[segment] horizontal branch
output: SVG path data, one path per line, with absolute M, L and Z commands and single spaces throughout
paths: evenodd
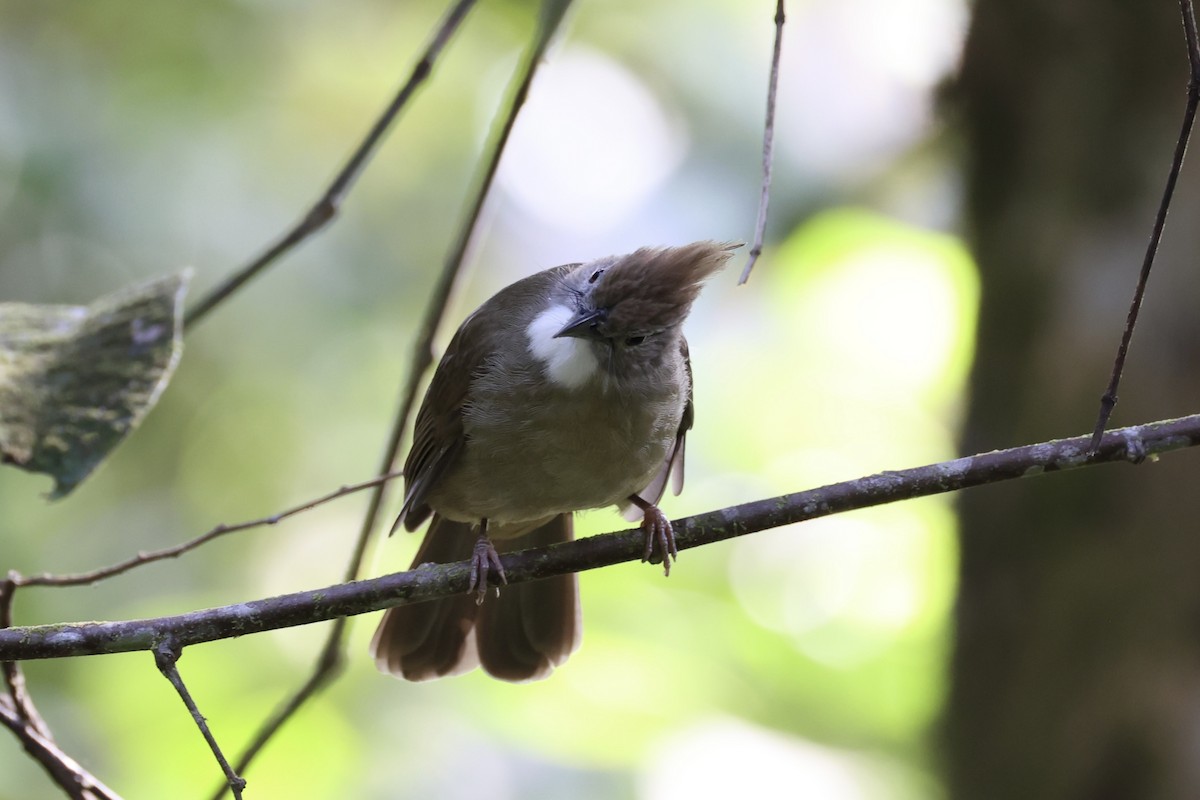
M 832 514 L 1027 476 L 1116 461 L 1140 462 L 1159 454 L 1200 444 L 1200 414 L 1188 417 L 1113 430 L 1105 435 L 1097 452 L 1088 455 L 1090 437 L 1083 436 L 981 454 L 925 466 L 882 473 L 829 486 L 738 505 L 674 522 L 678 547 L 682 550 Z M 468 562 L 443 565 L 424 565 L 409 571 L 266 599 L 159 618 L 114 622 L 93 622 L 17 627 L 0 630 L 0 662 L 150 650 L 169 637 L 180 647 L 376 611 L 393 606 L 467 592 Z M 627 530 L 505 555 L 502 559 L 509 584 L 606 566 L 640 558 L 644 543 L 639 530 Z

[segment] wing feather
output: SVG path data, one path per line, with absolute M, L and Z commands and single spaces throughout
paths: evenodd
M 656 506 L 660 502 L 669 483 L 674 494 L 678 495 L 682 491 L 684 479 L 685 445 L 687 432 L 691 429 L 694 423 L 693 383 L 689 352 L 686 340 L 681 338 L 681 352 L 687 377 L 687 398 L 675 440 L 662 466 L 648 485 L 638 493 L 639 497 Z M 635 504 L 621 505 L 621 513 L 627 520 L 634 521 L 642 518 L 643 513 Z
M 405 462 L 405 499 L 393 531 L 402 524 L 409 532 L 418 529 L 433 512 L 428 502 L 429 495 L 454 467 L 469 440 L 464 430 L 463 412 L 471 385 L 488 359 L 515 336 L 522 335 L 529 315 L 513 313 L 513 309 L 536 310 L 549 285 L 574 268 L 577 264 L 569 264 L 542 271 L 506 287 L 482 305 L 465 320 L 453 336 L 434 373 L 414 423 L 413 443 Z

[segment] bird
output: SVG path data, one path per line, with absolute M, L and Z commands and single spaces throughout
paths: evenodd
M 388 609 L 374 634 L 370 649 L 380 670 L 414 682 L 459 674 L 479 666 L 492 677 L 517 683 L 545 678 L 579 646 L 581 625 L 577 578 L 570 574 L 507 586 L 499 554 L 572 540 L 574 512 L 616 505 L 630 521 L 640 518 L 644 540 L 643 561 L 660 561 L 667 575 L 677 551 L 671 524 L 658 505 L 669 482 L 677 495 L 684 481 L 684 440 L 694 421 L 692 370 L 682 327 L 705 281 L 723 267 L 738 244 L 701 241 L 681 246 L 653 247 L 539 271 L 502 289 L 466 318 L 450 341 L 434 373 L 414 423 L 413 441 L 404 466 L 405 497 L 394 527 L 413 531 L 430 522 L 412 565 L 470 560 L 468 593 Z

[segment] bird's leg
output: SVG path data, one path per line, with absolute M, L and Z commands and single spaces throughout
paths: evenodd
M 677 559 L 678 552 L 671 523 L 663 512 L 655 505 L 645 500 L 635 493 L 627 499 L 642 510 L 644 515 L 641 525 L 644 537 L 644 549 L 642 560 L 649 563 L 654 555 L 661 556 L 665 575 L 669 575 L 672 559 Z
M 499 584 L 506 584 L 507 580 L 503 567 L 496 550 L 487 535 L 487 519 L 483 518 L 480 523 L 479 536 L 474 546 L 469 574 L 468 592 L 476 592 L 476 604 L 482 604 L 486 596 L 489 585 L 489 577 L 494 574 L 497 579 L 496 593 L 499 594 Z

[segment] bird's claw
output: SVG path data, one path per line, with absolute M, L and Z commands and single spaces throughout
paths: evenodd
M 672 525 L 664 513 L 657 506 L 651 505 L 645 509 L 641 527 L 644 537 L 644 548 L 642 562 L 652 562 L 655 557 L 660 557 L 664 568 L 664 575 L 669 576 L 672 559 L 677 559 L 678 553 Z
M 497 597 L 499 593 L 499 585 L 507 583 L 505 571 L 493 544 L 486 536 L 480 536 L 477 540 L 473 550 L 469 572 L 468 592 L 475 592 L 477 605 L 482 604 L 488 592 L 490 580 L 496 584 L 494 587 Z

